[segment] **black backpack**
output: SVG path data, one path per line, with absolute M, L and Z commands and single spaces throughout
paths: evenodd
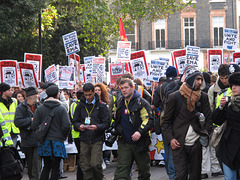
M 0 180 L 20 180 L 23 176 L 23 165 L 21 161 L 21 159 L 17 150 L 15 147 L 8 147 L 4 146 L 0 148 Z

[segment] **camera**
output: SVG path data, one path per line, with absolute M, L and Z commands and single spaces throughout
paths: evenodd
M 117 137 L 116 132 L 116 130 L 112 127 L 111 127 L 106 131 L 105 136 L 104 143 L 105 141 L 106 146 L 112 147 L 113 143 L 115 142 Z

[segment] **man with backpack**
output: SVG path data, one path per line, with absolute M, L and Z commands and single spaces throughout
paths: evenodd
M 194 68 L 188 68 L 185 74 L 186 76 L 185 81 L 177 92 L 172 93 L 169 95 L 162 123 L 162 128 L 163 134 L 167 143 L 171 145 L 171 151 L 174 163 L 176 173 L 175 180 L 187 179 L 189 173 L 190 179 L 199 180 L 201 179 L 202 145 L 207 146 L 212 126 L 211 116 L 211 112 L 210 108 L 207 94 L 201 91 L 204 85 L 203 77 L 201 72 Z

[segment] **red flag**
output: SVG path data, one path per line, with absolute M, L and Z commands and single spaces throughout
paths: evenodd
M 128 41 L 127 38 L 124 28 L 122 20 L 122 19 L 121 17 L 119 21 L 119 25 L 120 35 L 121 41 Z

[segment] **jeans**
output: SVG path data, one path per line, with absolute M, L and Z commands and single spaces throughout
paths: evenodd
M 166 171 L 168 175 L 170 180 L 174 180 L 175 178 L 175 167 L 174 165 L 172 156 L 171 151 L 171 147 L 170 145 L 166 143 L 164 136 L 161 137 L 163 137 L 163 141 L 165 156 L 165 165 Z
M 224 175 L 225 180 L 237 180 L 236 171 L 237 170 L 233 170 L 228 167 L 228 166 L 223 163 L 222 162 L 223 167 Z

